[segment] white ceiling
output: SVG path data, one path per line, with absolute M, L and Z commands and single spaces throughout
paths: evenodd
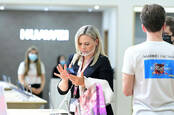
M 4 10 L 25 10 L 40 11 L 80 11 L 99 12 L 104 11 L 111 8 L 113 7 L 109 7 L 99 6 L 99 9 L 95 9 L 94 7 L 96 6 L 60 6 L 56 5 L 58 6 L 54 5 L 55 6 L 51 5 L 53 6 L 47 5 L 23 5 L 12 4 L 8 5 L 0 5 L 0 9 L 3 9 L 4 6 Z

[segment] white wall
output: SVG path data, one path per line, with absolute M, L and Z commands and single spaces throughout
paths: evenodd
M 116 54 L 115 50 L 117 49 L 117 38 L 116 40 L 117 36 L 116 36 L 117 34 L 116 33 L 117 29 L 116 31 L 117 27 L 116 29 L 117 25 L 117 12 L 116 8 L 110 8 L 112 9 L 105 10 L 103 13 L 103 30 L 108 30 L 108 56 L 111 62 L 112 67 L 115 68 L 116 66 Z
M 116 40 L 117 36 L 116 32 L 117 30 L 117 12 L 116 8 L 110 8 L 112 9 L 105 10 L 103 13 L 103 30 L 108 30 L 108 56 L 110 60 L 111 64 L 111 65 L 115 70 L 115 72 L 117 71 L 116 68 L 117 68 L 116 65 L 116 52 L 115 52 L 117 48 L 117 38 Z M 111 102 L 115 115 L 116 113 L 115 109 L 116 107 L 116 93 L 117 93 L 115 89 L 116 89 L 117 85 L 115 84 L 116 82 L 116 74 L 115 74 L 114 79 L 114 97 L 112 103 Z

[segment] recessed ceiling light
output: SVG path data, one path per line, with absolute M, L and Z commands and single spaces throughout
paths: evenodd
M 44 11 L 48 11 L 48 8 L 44 8 Z
M 95 5 L 94 8 L 95 9 L 97 10 L 101 7 L 99 5 Z
M 0 6 L 0 10 L 4 10 L 6 8 L 4 6 Z

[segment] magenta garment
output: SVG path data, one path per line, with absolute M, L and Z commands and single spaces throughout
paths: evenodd
M 75 115 L 107 115 L 106 108 L 106 106 L 104 98 L 102 86 L 100 84 L 96 84 L 92 86 L 87 90 L 86 90 L 82 96 L 81 95 L 78 101 L 79 101 L 79 102 L 78 106 L 77 104 Z
M 4 95 L 4 91 L 2 90 L 4 90 L 0 85 L 0 115 L 7 115 L 7 106 Z

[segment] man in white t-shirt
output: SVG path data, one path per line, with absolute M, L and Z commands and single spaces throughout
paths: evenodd
M 167 16 L 165 21 L 166 25 L 166 29 L 165 27 L 163 35 L 163 40 L 164 40 L 174 45 L 174 17 L 170 16 Z
M 140 44 L 130 47 L 125 51 L 123 67 L 122 69 L 123 75 L 123 93 L 127 96 L 133 96 L 133 115 L 174 115 L 174 46 L 162 40 L 162 34 L 163 30 L 165 27 L 165 11 L 162 6 L 155 4 L 150 5 L 145 5 L 142 11 L 140 16 L 142 23 L 142 28 L 144 32 L 146 32 L 147 37 L 146 41 Z

